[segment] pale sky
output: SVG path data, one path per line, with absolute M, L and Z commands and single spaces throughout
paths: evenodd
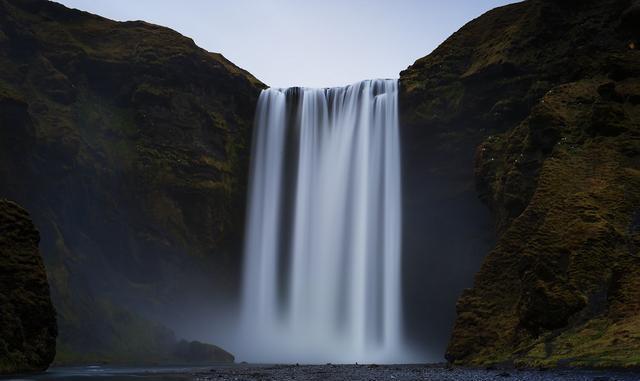
M 201 47 L 209 51 L 221 53 L 237 65 L 247 70 L 266 84 L 273 87 L 305 86 L 310 87 L 343 86 L 363 79 L 382 78 L 397 78 L 399 73 L 419 58 L 428 54 L 461 26 L 490 9 L 516 1 L 510 0 L 243 0 L 58 0 L 63 4 L 116 20 L 141 20 L 169 27 L 193 39 Z

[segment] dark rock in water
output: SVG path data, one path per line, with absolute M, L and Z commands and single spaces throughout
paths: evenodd
M 177 343 L 174 353 L 175 357 L 188 363 L 234 363 L 234 356 L 228 352 L 214 345 L 193 341 L 190 342 L 183 340 Z
M 0 198 L 0 374 L 24 372 L 45 371 L 53 360 L 55 353 L 57 331 L 55 311 L 51 302 L 47 278 L 38 247 L 40 237 L 27 212 L 15 203 Z

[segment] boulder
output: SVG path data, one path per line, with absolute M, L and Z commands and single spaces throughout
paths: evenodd
M 51 302 L 47 277 L 38 246 L 40 239 L 39 234 L 26 211 L 16 203 L 0 198 L 0 374 L 24 372 L 45 371 L 53 360 L 56 352 L 56 343 L 57 331 L 55 310 Z

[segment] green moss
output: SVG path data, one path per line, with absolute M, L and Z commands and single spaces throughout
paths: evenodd
M 486 258 L 472 289 L 464 292 L 458 302 L 456 322 L 446 358 L 460 364 L 514 363 L 526 366 L 552 366 L 565 364 L 634 365 L 637 355 L 609 328 L 619 324 L 633 326 L 640 310 L 637 279 L 638 249 L 637 215 L 640 208 L 640 186 L 638 174 L 640 115 L 636 94 L 640 94 L 638 50 L 628 48 L 628 36 L 618 26 L 627 5 L 614 1 L 566 3 L 529 0 L 495 9 L 464 26 L 437 49 L 401 73 L 400 107 L 409 160 L 419 156 L 416 151 L 434 149 L 443 157 L 451 158 L 476 147 L 475 186 L 481 199 L 489 206 L 496 222 L 498 243 Z M 444 162 L 426 162 L 430 171 L 447 173 L 447 177 L 465 178 L 469 169 Z M 587 326 L 590 321 L 604 323 L 597 336 Z M 471 179 L 454 183 L 461 188 L 474 185 Z
M 4 81 L 0 80 L 0 100 L 11 100 L 22 103 L 25 103 L 24 97 L 15 88 Z
M 91 152 L 82 152 L 80 160 L 89 163 L 93 162 L 96 151 L 103 155 L 108 166 L 119 171 L 131 171 L 137 159 L 136 142 L 139 132 L 139 128 L 136 124 L 133 114 L 129 109 L 116 105 L 112 101 L 101 98 L 83 89 L 78 101 L 73 124 L 82 138 L 91 148 Z
M 0 274 L 0 349 L 0 374 L 41 371 L 46 369 L 52 361 L 56 351 L 55 342 L 57 334 L 55 312 L 51 301 L 47 277 L 38 248 L 39 234 L 26 211 L 16 204 L 4 199 L 0 199 Z
M 52 285 L 54 302 L 59 308 L 61 357 L 65 362 L 82 356 L 82 348 L 105 344 L 91 359 L 121 357 L 117 352 L 141 352 L 153 345 L 153 332 L 139 333 L 146 347 L 136 347 L 135 337 L 126 340 L 127 329 L 140 330 L 142 324 L 97 305 L 99 300 L 108 302 L 119 293 L 125 293 L 144 310 L 182 304 L 182 295 L 193 293 L 193 284 L 207 284 L 214 288 L 229 288 L 240 262 L 236 239 L 243 227 L 245 190 L 252 120 L 258 94 L 264 85 L 220 55 L 207 52 L 173 30 L 142 22 L 117 22 L 63 7 L 55 2 L 0 0 L 0 12 L 11 26 L 11 33 L 0 35 L 0 98 L 20 101 L 0 104 L 0 115 L 11 117 L 10 123 L 2 122 L 8 137 L 1 139 L 0 194 L 10 195 L 29 206 L 44 233 L 41 243 Z M 98 322 L 119 327 L 121 338 L 109 342 L 109 331 L 92 330 L 85 320 L 92 316 L 86 311 L 94 311 Z M 89 277 L 97 266 L 104 266 L 103 276 Z
M 638 354 L 635 348 L 638 325 L 636 296 L 640 278 L 635 270 L 639 262 L 630 241 L 630 227 L 640 207 L 640 177 L 635 156 L 622 149 L 631 136 L 640 133 L 638 122 L 627 114 L 619 120 L 625 127 L 619 135 L 601 134 L 593 131 L 593 102 L 599 102 L 600 107 L 617 107 L 615 101 L 601 99 L 597 94 L 603 80 L 587 80 L 556 88 L 544 97 L 540 107 L 534 108 L 531 116 L 517 128 L 498 139 L 489 139 L 483 146 L 479 175 L 486 187 L 488 200 L 504 231 L 497 247 L 489 256 L 476 280 L 474 291 L 463 297 L 459 316 L 450 352 L 473 345 L 473 333 L 461 333 L 470 328 L 468 316 L 488 315 L 490 320 L 477 320 L 484 331 L 495 332 L 502 328 L 503 332 L 491 337 L 491 344 L 469 355 L 468 361 L 476 365 L 509 361 L 521 366 L 565 366 L 624 367 L 638 365 Z M 546 132 L 550 127 L 560 132 L 553 141 L 538 138 L 536 128 Z M 464 301 L 473 296 L 490 312 Z M 519 197 L 517 203 L 509 202 L 510 197 Z M 582 99 L 592 99 L 591 103 L 582 103 Z M 525 170 L 534 177 L 522 176 Z M 626 337 L 620 326 L 629 332 Z

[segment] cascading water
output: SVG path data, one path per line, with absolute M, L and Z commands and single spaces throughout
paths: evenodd
M 250 183 L 245 258 L 242 321 L 245 344 L 238 355 L 244 360 L 259 362 L 402 362 L 401 291 L 401 215 L 400 154 L 396 80 L 371 80 L 342 88 L 320 89 L 296 88 L 263 90 L 257 108 Z

